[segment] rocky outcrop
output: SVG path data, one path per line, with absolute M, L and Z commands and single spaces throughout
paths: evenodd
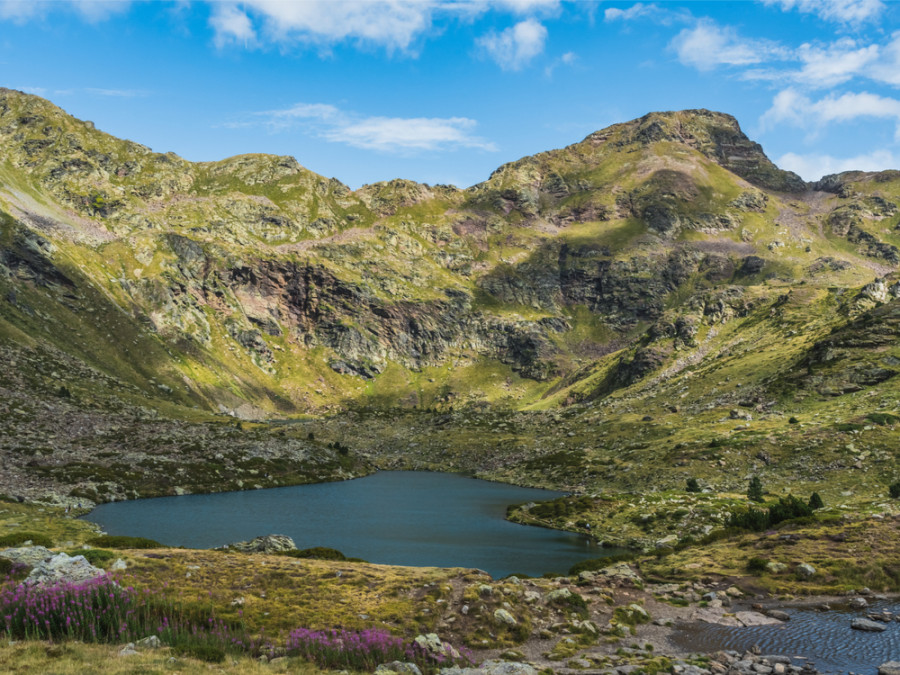
M 249 541 L 237 542 L 231 543 L 222 548 L 229 550 L 234 550 L 247 553 L 273 553 L 298 550 L 295 544 L 290 536 L 274 534 L 257 537 Z

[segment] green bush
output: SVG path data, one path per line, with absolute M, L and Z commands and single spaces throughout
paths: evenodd
M 0 537 L 0 548 L 17 547 L 23 545 L 26 541 L 31 541 L 32 545 L 49 548 L 53 546 L 53 541 L 48 537 L 39 533 L 24 531 L 26 532 L 17 532 L 8 534 Z
M 154 540 L 141 537 L 137 537 L 114 535 L 105 535 L 93 538 L 87 541 L 88 544 L 96 547 L 118 549 L 145 549 L 164 548 L 166 546 Z
M 768 563 L 766 559 L 758 557 L 751 557 L 747 562 L 746 567 L 747 571 L 753 574 L 758 574 L 765 571 Z
M 900 498 L 900 482 L 896 482 L 889 486 L 889 493 L 892 498 L 896 499 Z
M 686 482 L 686 491 L 690 493 L 697 493 L 701 492 L 701 487 L 698 480 L 694 477 L 689 477 Z
M 817 492 L 813 492 L 809 499 L 808 505 L 810 509 L 815 510 L 819 509 L 824 508 L 824 503 L 821 497 Z
M 324 547 L 314 547 L 308 549 L 284 551 L 278 552 L 278 555 L 295 558 L 325 560 L 346 561 L 347 557 L 340 551 L 332 548 Z
M 747 496 L 750 500 L 757 502 L 763 502 L 764 500 L 762 483 L 758 476 L 753 476 L 750 480 L 748 485 Z
M 111 561 L 118 558 L 117 554 L 109 550 L 99 549 L 72 549 L 65 552 L 71 556 L 82 555 L 91 565 L 102 568 Z
M 176 645 L 174 650 L 177 655 L 191 657 L 210 663 L 221 663 L 225 661 L 226 655 L 225 649 L 220 645 L 201 642 L 195 642 L 185 641 L 184 643 Z
M 900 422 L 900 417 L 889 413 L 870 413 L 867 417 L 868 420 L 874 423 L 882 426 L 895 424 Z
M 797 424 L 799 423 L 799 419 L 793 416 L 789 418 L 788 423 L 791 424 Z

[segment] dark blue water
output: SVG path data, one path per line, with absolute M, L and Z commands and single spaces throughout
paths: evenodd
M 790 621 L 780 624 L 741 628 L 712 625 L 693 625 L 677 631 L 673 636 L 673 642 L 682 648 L 699 652 L 710 652 L 722 649 L 744 652 L 754 645 L 759 646 L 763 654 L 773 654 L 803 658 L 813 663 L 823 673 L 859 673 L 865 675 L 876 675 L 879 665 L 892 660 L 900 660 L 900 622 L 885 623 L 886 631 L 879 633 L 864 632 L 850 629 L 853 618 L 863 618 L 869 613 L 879 613 L 884 609 L 896 613 L 900 610 L 900 604 L 894 600 L 873 602 L 866 610 L 851 610 L 846 607 L 838 607 L 829 611 L 819 611 L 813 608 L 783 608 L 791 617 Z M 798 658 L 797 665 L 804 663 Z
M 548 572 L 565 573 L 575 562 L 620 552 L 599 547 L 586 538 L 569 533 L 513 524 L 504 520 L 507 505 L 558 498 L 562 493 L 489 482 L 446 473 L 389 471 L 350 481 L 248 491 L 151 499 L 102 504 L 85 518 L 99 524 L 107 533 L 147 537 L 172 546 L 210 548 L 271 533 L 290 535 L 300 549 L 324 545 L 374 563 L 415 566 L 472 567 L 484 570 L 496 578 L 513 573 L 539 575 Z

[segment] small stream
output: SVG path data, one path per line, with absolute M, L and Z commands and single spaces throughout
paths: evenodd
M 885 623 L 886 631 L 878 633 L 851 629 L 851 621 L 856 618 L 864 618 L 871 613 L 892 612 L 896 616 L 900 611 L 900 602 L 893 600 L 871 601 L 868 609 L 851 609 L 833 605 L 831 610 L 823 611 L 810 607 L 789 607 L 783 608 L 792 618 L 783 624 L 738 628 L 708 624 L 695 624 L 677 629 L 671 641 L 683 650 L 695 652 L 712 652 L 720 650 L 746 651 L 757 644 L 762 653 L 802 658 L 812 663 L 819 671 L 827 673 L 858 673 L 862 675 L 875 675 L 880 664 L 893 660 L 900 660 L 900 622 Z

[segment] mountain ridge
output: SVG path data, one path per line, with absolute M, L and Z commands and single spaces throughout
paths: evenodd
M 684 472 L 663 473 L 660 462 L 674 455 L 691 464 L 689 448 L 740 436 L 734 462 L 750 468 L 776 438 L 789 465 L 815 428 L 785 426 L 783 417 L 851 421 L 893 406 L 896 344 L 887 338 L 873 355 L 854 346 L 867 325 L 892 325 L 900 241 L 900 172 L 847 172 L 810 183 L 777 168 L 729 115 L 703 110 L 654 113 L 592 133 L 577 143 L 504 164 L 485 181 L 464 190 L 397 179 L 351 189 L 310 171 L 290 156 L 249 154 L 197 164 L 104 134 L 37 97 L 0 89 L 0 335 L 10 360 L 29 364 L 34 373 L 9 372 L 0 383 L 9 394 L 3 451 L 39 490 L 70 483 L 76 454 L 81 469 L 74 490 L 93 501 L 190 489 L 224 489 L 201 464 L 232 472 L 241 459 L 215 460 L 223 420 L 297 420 L 319 441 L 309 441 L 297 427 L 281 450 L 276 426 L 264 424 L 253 452 L 267 463 L 267 485 L 351 474 L 380 466 L 451 468 L 531 484 L 588 486 L 594 481 L 680 480 Z M 128 479 L 114 480 L 107 468 L 122 458 L 78 449 L 108 442 L 78 435 L 52 442 L 52 424 L 35 421 L 34 410 L 43 405 L 88 420 L 129 410 L 137 435 L 170 434 L 164 461 L 192 468 L 159 482 L 149 470 L 128 469 Z M 644 459 L 624 472 L 597 468 L 640 438 Z M 51 449 L 37 458 L 20 440 L 27 422 L 42 429 L 29 444 Z M 540 458 L 552 448 L 567 471 L 554 477 Z M 610 420 L 602 448 L 593 434 L 599 407 Z M 571 415 L 568 432 L 546 422 L 558 414 Z M 506 416 L 517 421 L 499 434 L 491 421 Z M 192 423 L 206 440 L 190 451 Z M 362 435 L 344 423 L 365 418 Z

